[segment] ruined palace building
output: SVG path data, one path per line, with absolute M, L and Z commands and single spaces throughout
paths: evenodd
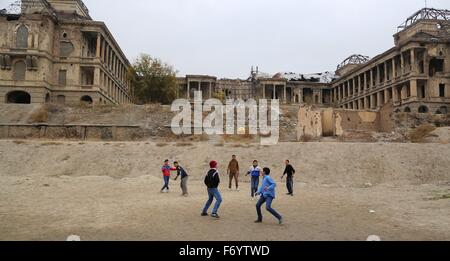
M 376 110 L 388 103 L 392 103 L 396 111 L 427 113 L 447 113 L 450 105 L 450 11 L 430 8 L 424 8 L 407 18 L 394 36 L 394 47 L 373 58 L 361 55 L 352 55 L 340 64 L 334 72 L 307 74 L 284 72 L 273 74 L 261 73 L 258 67 L 252 68 L 249 79 L 219 79 L 215 76 L 193 75 L 177 78 L 179 98 L 194 99 L 194 91 L 201 90 L 205 99 L 218 96 L 239 99 L 277 99 L 286 104 L 312 104 L 325 107 L 335 107 L 353 110 Z M 59 103 L 124 104 L 133 102 L 133 93 L 127 74 L 130 64 L 113 36 L 104 23 L 92 19 L 87 8 L 81 0 L 21 0 L 0 11 L 0 103 L 41 103 L 52 102 Z

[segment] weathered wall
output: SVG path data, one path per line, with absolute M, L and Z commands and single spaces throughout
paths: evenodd
M 326 108 L 319 108 L 315 109 L 310 106 L 300 107 L 299 114 L 298 134 L 297 137 L 299 141 L 306 136 L 314 138 L 325 136 L 342 136 L 347 131 L 355 130 L 362 131 L 377 131 L 390 132 L 393 128 L 393 123 L 391 119 L 389 111 L 392 112 L 392 107 L 386 107 L 381 112 L 369 111 L 360 111 Z
M 343 131 L 348 130 L 357 130 L 370 131 L 374 131 L 378 130 L 378 113 L 370 111 L 362 111 L 340 110 L 334 110 L 335 115 L 340 117 L 342 119 L 339 126 Z
M 298 133 L 297 138 L 299 141 L 303 137 L 321 137 L 323 133 L 322 126 L 322 110 L 314 110 L 311 106 L 306 106 L 300 108 L 298 115 Z
M 141 140 L 149 137 L 149 133 L 139 126 L 113 126 L 103 125 L 105 126 L 97 125 L 42 125 L 34 124 L 35 125 L 20 124 L 16 125 L 13 124 L 9 125 L 0 125 L 0 139 L 8 139 L 12 138 L 17 139 L 37 139 L 41 138 L 54 139 L 83 140 L 93 140 L 116 141 L 128 141 Z
M 394 130 L 395 126 L 394 122 L 392 119 L 393 110 L 393 106 L 392 103 L 387 103 L 380 109 L 379 114 L 379 130 L 382 132 L 391 132 Z

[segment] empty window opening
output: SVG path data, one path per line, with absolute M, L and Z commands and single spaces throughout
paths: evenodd
M 331 103 L 331 91 L 329 90 L 323 90 L 322 103 L 326 104 Z
M 31 98 L 30 94 L 24 91 L 14 91 L 9 93 L 8 93 L 6 97 L 6 101 L 7 103 L 20 104 L 30 104 L 31 102 Z
M 420 74 L 424 74 L 425 72 L 425 70 L 424 61 L 420 61 L 419 64 L 419 72 Z
M 385 79 L 385 75 L 384 71 L 385 73 L 384 67 L 386 66 L 382 65 L 381 64 L 379 71 L 379 83 L 383 83 Z
M 92 86 L 94 83 L 94 67 L 82 67 L 81 70 L 81 85 L 84 86 Z
M 425 89 L 425 85 L 421 85 L 420 87 L 419 85 L 419 97 L 421 98 L 425 98 L 426 94 Z
M 47 93 L 45 99 L 45 103 L 50 103 L 51 101 L 51 97 L 49 93 Z
M 83 96 L 81 98 L 81 103 L 86 104 L 92 104 L 93 102 L 93 101 L 92 97 L 91 97 L 87 95 Z
M 94 57 L 96 56 L 97 40 L 97 33 L 95 32 L 83 32 L 82 54 L 82 57 Z
M 446 97 L 445 94 L 445 88 L 446 90 L 445 86 L 446 88 L 445 84 L 440 84 L 439 87 L 439 97 Z
M 306 89 L 303 89 L 303 102 L 307 104 L 312 104 L 313 102 L 313 93 L 312 89 L 308 88 L 304 88 Z
M 419 113 L 428 113 L 429 111 L 428 107 L 424 106 L 420 106 L 418 110 Z
M 443 59 L 439 59 L 433 58 L 432 60 L 431 58 L 429 69 L 429 76 L 431 77 L 435 75 L 436 73 L 443 72 L 444 70 L 444 61 Z
M 448 107 L 444 106 L 440 107 L 439 111 L 440 110 L 442 114 L 447 114 L 448 112 Z
M 411 113 L 411 111 L 410 107 L 406 107 L 404 110 L 405 113 Z

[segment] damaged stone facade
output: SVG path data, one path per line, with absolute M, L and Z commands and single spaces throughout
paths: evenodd
M 92 20 L 86 7 L 81 0 L 21 0 L 20 13 L 12 14 L 5 11 L 0 13 L 0 103 L 20 103 L 24 104 L 53 102 L 75 104 L 79 103 L 96 104 L 121 104 L 132 103 L 132 91 L 130 82 L 126 77 L 130 64 L 104 23 Z
M 370 60 L 357 56 L 352 56 L 343 64 L 339 67 L 337 73 L 339 78 L 331 83 L 333 105 L 336 107 L 354 110 L 378 109 L 388 103 L 392 103 L 396 112 L 404 112 L 447 114 L 450 108 L 450 11 L 426 8 L 419 11 L 409 18 L 399 28 L 399 32 L 394 35 L 396 46 Z
M 340 108 L 352 110 L 377 110 L 389 103 L 393 103 L 393 111 L 444 114 L 450 111 L 450 11 L 424 8 L 408 18 L 395 35 L 395 47 L 372 59 L 362 55 L 352 55 L 339 65 L 335 73 L 328 72 L 309 75 L 290 73 L 265 74 L 252 70 L 251 75 L 247 80 L 231 79 L 218 79 L 210 76 L 214 92 L 223 92 L 226 98 L 257 99 L 279 99 L 281 103 L 288 104 L 317 105 L 315 106 Z M 192 99 L 193 96 L 186 95 L 186 90 L 198 89 L 196 80 L 189 76 L 180 79 L 180 98 Z
M 388 104 L 376 111 L 371 111 L 351 110 L 339 108 L 319 108 L 311 106 L 302 106 L 298 113 L 297 139 L 300 141 L 306 138 L 315 138 L 341 136 L 350 131 L 384 132 L 386 133 L 394 130 L 394 123 L 391 118 L 392 114 L 392 105 Z
M 194 91 L 202 90 L 204 100 L 214 97 L 214 94 L 220 93 L 222 97 L 229 99 L 241 99 L 245 100 L 252 99 L 278 99 L 283 104 L 308 104 L 320 106 L 331 106 L 331 88 L 329 84 L 335 76 L 329 72 L 306 75 L 291 73 L 278 73 L 274 75 L 259 72 L 259 69 L 253 70 L 253 67 L 249 78 L 245 80 L 237 79 L 218 79 L 214 76 L 198 75 L 188 75 L 184 77 L 177 78 L 179 87 L 178 98 L 184 98 L 189 100 L 194 98 Z

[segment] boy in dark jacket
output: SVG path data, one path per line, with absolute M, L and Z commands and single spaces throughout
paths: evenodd
M 204 216 L 208 216 L 208 211 L 215 197 L 216 203 L 214 207 L 212 212 L 211 217 L 219 219 L 218 210 L 222 202 L 222 198 L 220 193 L 218 189 L 218 187 L 220 183 L 220 179 L 219 174 L 217 169 L 217 165 L 218 165 L 216 161 L 211 161 L 210 164 L 210 169 L 207 174 L 205 178 L 204 182 L 207 187 L 208 195 L 208 200 L 206 203 L 201 215 Z
M 284 172 L 282 176 L 282 180 L 286 174 L 287 175 L 286 182 L 286 186 L 288 191 L 287 195 L 294 196 L 293 191 L 293 178 L 296 172 L 292 165 L 291 165 L 289 160 L 286 160 L 285 163 L 286 167 Z
M 179 178 L 177 177 L 181 177 L 181 181 L 180 185 L 182 192 L 182 196 L 188 197 L 188 193 L 187 184 L 189 176 L 183 167 L 182 168 L 176 160 L 174 163 L 177 173 L 177 175 L 174 180 L 176 181 Z

